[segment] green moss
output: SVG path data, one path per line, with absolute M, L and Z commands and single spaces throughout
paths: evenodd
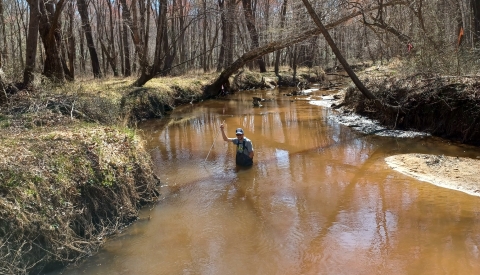
M 12 125 L 11 121 L 6 118 L 4 119 L 0 119 L 0 128 L 7 128 L 11 126 Z

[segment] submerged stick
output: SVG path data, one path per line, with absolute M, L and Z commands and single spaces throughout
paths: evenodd
M 219 132 L 221 131 L 217 131 L 217 133 L 214 138 L 212 145 L 204 161 L 205 163 L 211 151 L 214 146 L 215 142 Z M 225 120 L 221 123 L 224 124 Z

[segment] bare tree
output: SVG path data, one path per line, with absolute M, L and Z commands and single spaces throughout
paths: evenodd
M 363 84 L 358 78 L 355 73 L 351 68 L 348 63 L 343 56 L 325 27 L 318 16 L 308 0 L 302 0 L 309 14 L 319 29 L 322 34 L 325 38 L 330 47 L 335 54 L 336 57 L 342 65 L 345 70 L 360 91 L 369 99 L 375 100 L 376 98 Z
M 254 10 L 252 7 L 252 1 L 250 0 L 242 0 L 243 8 L 246 21 L 246 25 L 248 29 L 250 35 L 251 43 L 251 49 L 255 49 L 255 48 L 259 47 L 259 36 L 256 28 L 255 15 Z M 266 72 L 266 68 L 265 63 L 263 59 L 263 57 L 257 57 L 256 61 L 260 69 L 260 72 Z
M 23 85 L 29 85 L 34 79 L 33 72 L 35 68 L 36 60 L 37 48 L 40 16 L 39 11 L 39 0 L 27 0 L 30 7 L 30 11 L 28 32 L 26 44 L 26 62 L 24 72 Z
M 0 68 L 4 67 L 3 66 L 3 63 L 6 57 L 7 52 L 6 51 L 7 44 L 6 31 L 6 27 L 4 13 L 4 5 L 3 1 L 5 0 L 0 0 Z
M 288 0 L 283 0 L 281 7 L 280 18 L 280 30 L 282 31 L 283 27 L 284 29 L 286 13 L 287 8 Z M 282 52 L 281 49 L 280 49 L 275 52 L 275 62 L 274 67 L 275 73 L 278 77 L 279 73 L 280 57 Z
M 399 30 L 391 26 L 385 22 L 385 12 L 383 0 L 379 0 L 379 5 L 375 15 L 374 17 L 371 13 L 367 14 L 366 13 L 362 14 L 364 24 L 370 26 L 374 26 L 378 28 L 382 29 L 391 33 L 394 35 L 405 45 L 412 41 L 412 38 L 404 34 Z M 369 17 L 371 18 L 366 18 Z
M 68 64 L 70 75 L 70 76 L 73 80 L 75 76 L 75 63 L 76 51 L 75 34 L 74 30 L 75 22 L 75 7 L 74 2 L 70 2 L 68 6 L 68 21 L 69 19 L 67 34 L 68 34 L 66 39 L 67 47 Z
M 89 15 L 88 10 L 88 6 L 85 0 L 77 0 L 77 4 L 79 13 L 81 17 L 82 23 L 82 28 L 83 28 L 87 43 L 87 47 L 89 51 L 92 66 L 93 74 L 95 78 L 101 78 L 102 76 L 100 65 L 92 34 L 92 29 L 90 23 Z
M 172 62 L 175 55 L 170 53 L 164 54 L 170 51 L 169 47 L 167 31 L 167 0 L 159 0 L 159 6 L 157 20 L 157 27 L 154 58 L 152 66 L 149 63 L 148 57 L 145 53 L 144 48 L 145 47 L 142 43 L 137 25 L 135 24 L 135 20 L 132 20 L 132 14 L 126 3 L 126 0 L 120 0 L 122 6 L 124 18 L 132 33 L 132 38 L 134 42 L 135 48 L 140 60 L 140 77 L 134 82 L 133 86 L 143 86 L 148 81 L 162 72 L 161 66 L 163 61 L 163 70 L 168 70 Z
M 206 88 L 205 93 L 207 97 L 211 97 L 215 96 L 219 93 L 221 85 L 228 83 L 228 78 L 248 62 L 256 59 L 257 57 L 279 50 L 310 38 L 316 35 L 323 34 L 319 27 L 314 29 L 307 30 L 299 34 L 294 35 L 274 41 L 245 53 L 229 66 L 223 70 L 213 83 Z M 363 14 L 363 12 L 375 10 L 379 6 L 373 6 L 368 9 L 360 10 L 354 10 L 349 14 L 347 14 L 334 22 L 324 26 L 327 29 L 337 26 Z M 385 5 L 397 5 L 398 2 L 393 1 Z M 370 98 L 374 99 L 374 96 L 370 94 Z
M 121 56 L 123 57 L 124 65 L 124 69 L 123 74 L 127 77 L 131 76 L 132 71 L 131 66 L 131 61 L 128 31 L 128 27 L 127 18 L 130 16 L 128 8 L 129 7 L 125 8 L 122 7 L 122 24 L 120 24 L 119 28 L 121 31 L 121 39 L 123 47 L 120 49 L 122 49 Z M 120 1 L 121 2 L 117 5 L 119 10 L 121 5 L 126 6 L 126 2 L 125 5 Z
M 475 44 L 479 42 L 480 40 L 480 5 L 479 1 L 475 0 L 470 0 L 472 13 L 473 29 L 473 40 Z
M 310 18 L 304 16 L 303 2 L 294 0 L 242 0 L 239 11 L 240 0 L 120 0 L 115 3 L 111 0 L 77 0 L 78 13 L 74 13 L 68 0 L 38 0 L 38 21 L 35 17 L 35 7 L 31 4 L 33 0 L 28 0 L 28 9 L 23 5 L 24 1 L 0 0 L 0 64 L 8 73 L 12 73 L 24 63 L 24 83 L 31 83 L 36 61 L 43 66 L 43 73 L 54 80 L 73 79 L 76 70 L 85 71 L 85 62 L 91 62 L 94 76 L 99 77 L 111 68 L 114 76 L 118 76 L 121 71 L 125 77 L 131 75 L 132 67 L 138 68 L 139 76 L 134 85 L 141 86 L 152 78 L 172 73 L 184 73 L 190 70 L 202 69 L 205 73 L 215 66 L 222 79 L 234 67 L 257 64 L 265 72 L 267 65 L 274 66 L 277 76 L 281 65 L 289 65 L 294 69 L 301 66 L 328 66 L 339 62 L 318 29 L 309 29 L 314 25 Z M 376 0 L 354 1 L 315 1 L 313 8 L 322 11 L 321 21 L 330 22 L 355 14 L 362 16 L 357 19 L 343 22 L 343 26 L 330 31 L 337 48 L 346 60 L 353 62 L 367 59 L 383 61 L 396 56 L 408 56 L 411 64 L 419 69 L 439 70 L 438 63 L 445 67 L 445 72 L 453 72 L 452 68 L 467 67 L 464 57 L 474 51 L 459 51 L 455 54 L 458 38 L 469 39 L 461 47 L 473 46 L 477 40 L 479 25 L 477 0 Z M 35 30 L 37 26 L 42 47 L 35 47 Z M 417 51 L 407 54 L 407 46 L 411 41 Z M 75 29 L 75 23 L 82 21 L 82 28 Z M 238 56 L 240 60 L 250 59 L 245 63 L 234 61 Z M 287 51 L 283 50 L 279 45 L 286 45 Z M 465 36 L 459 36 L 460 30 L 464 31 Z M 266 50 L 272 45 L 275 51 Z
M 207 51 L 207 33 L 208 29 L 207 10 L 207 0 L 202 0 L 202 10 L 203 14 L 202 27 L 202 32 L 203 30 L 202 37 L 202 48 L 204 53 L 208 52 Z M 208 73 L 209 69 L 207 58 L 209 57 L 205 53 L 202 57 L 202 61 L 203 71 Z
M 144 55 L 143 45 L 141 44 L 140 35 L 138 28 L 136 17 L 136 4 L 136 0 L 132 0 L 132 4 L 133 12 L 127 4 L 126 0 L 120 0 L 122 7 L 122 16 L 125 24 L 124 31 L 125 33 L 130 32 L 134 45 L 135 49 L 135 53 L 139 56 L 139 60 L 141 68 L 141 74 L 144 75 L 147 69 L 147 63 L 146 58 Z
M 43 73 L 46 77 L 58 82 L 65 82 L 65 75 L 62 57 L 61 54 L 61 46 L 60 23 L 61 12 L 64 6 L 65 0 L 54 1 L 46 0 L 40 0 L 40 9 L 39 31 L 43 44 L 45 53 L 45 57 Z
M 104 25 L 106 35 L 105 38 L 106 42 L 100 37 L 99 40 L 103 52 L 105 53 L 108 64 L 109 63 L 115 77 L 119 76 L 117 65 L 117 54 L 115 46 L 114 28 L 113 19 L 113 9 L 112 4 L 109 0 L 105 0 L 108 7 L 109 31 L 107 31 L 107 24 Z
M 177 9 L 177 0 L 172 0 L 172 6 L 170 15 L 170 38 L 168 32 L 168 10 L 165 14 L 165 22 L 162 24 L 166 27 L 163 28 L 163 38 L 162 53 L 165 56 L 163 60 L 163 67 L 161 71 L 154 73 L 159 73 L 162 75 L 168 75 L 171 71 L 177 53 L 176 24 L 176 16 L 175 14 Z M 167 6 L 167 3 L 164 4 Z M 151 76 L 154 77 L 154 75 Z
M 225 59 L 227 44 L 227 23 L 228 25 L 227 19 L 225 3 L 226 0 L 217 0 L 221 15 L 221 28 L 222 38 L 220 51 L 218 57 L 217 68 L 217 72 L 219 72 L 224 68 L 225 64 Z

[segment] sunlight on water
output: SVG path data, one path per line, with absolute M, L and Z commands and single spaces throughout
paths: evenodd
M 162 181 L 161 201 L 151 209 L 143 209 L 140 220 L 119 235 L 108 241 L 100 253 L 79 266 L 64 270 L 62 274 L 336 274 L 480 274 L 480 198 L 441 188 L 409 178 L 388 168 L 383 158 L 396 154 L 413 152 L 465 156 L 480 155 L 477 149 L 454 145 L 430 137 L 402 139 L 365 135 L 337 123 L 328 117 L 332 110 L 290 97 L 281 96 L 283 92 L 275 90 L 273 95 L 263 91 L 242 92 L 231 97 L 179 108 L 167 119 L 146 122 L 140 127 L 156 166 L 156 172 Z M 236 127 L 242 127 L 253 142 L 255 150 L 254 166 L 250 168 L 240 168 L 235 165 L 235 146 L 222 141 L 218 126 L 225 120 L 227 136 L 233 137 Z M 252 106 L 251 96 L 268 98 L 259 109 Z M 309 96 L 320 95 L 326 91 L 318 91 Z

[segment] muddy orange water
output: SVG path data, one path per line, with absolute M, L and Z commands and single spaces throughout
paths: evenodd
M 334 110 L 309 104 L 306 97 L 295 98 L 281 95 L 289 91 L 244 91 L 227 98 L 208 101 L 176 109 L 168 119 L 148 121 L 139 126 L 156 166 L 156 171 L 163 183 L 160 189 L 162 199 L 154 207 L 142 211 L 140 220 L 107 242 L 103 249 L 80 266 L 64 270 L 62 274 L 301 274 L 480 274 L 480 198 L 415 180 L 388 168 L 383 158 L 396 154 L 413 153 L 441 154 L 466 157 L 480 157 L 479 149 L 457 145 L 430 137 L 406 139 L 365 135 L 334 122 L 328 117 Z M 253 142 L 255 154 L 253 167 L 246 169 L 236 167 L 234 155 L 235 146 L 222 141 L 218 126 L 225 120 L 227 136 L 234 137 L 236 127 L 242 127 Z M 252 105 L 252 96 L 271 98 L 258 107 Z M 326 92 L 314 92 L 312 98 Z

